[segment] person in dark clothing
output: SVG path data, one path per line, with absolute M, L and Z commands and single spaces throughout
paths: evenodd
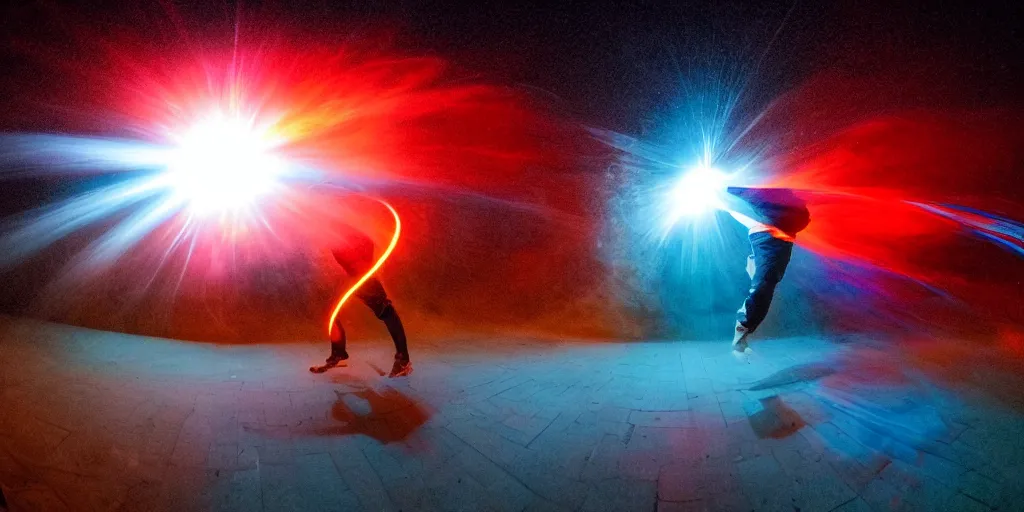
M 353 295 L 370 308 L 374 315 L 384 323 L 394 343 L 396 351 L 393 367 L 389 376 L 394 377 L 409 375 L 413 370 L 410 359 L 404 327 L 393 304 L 379 279 L 375 276 L 368 279 Z M 374 244 L 368 236 L 350 227 L 345 227 L 338 243 L 331 250 L 336 261 L 349 276 L 357 279 L 363 276 L 372 267 L 374 260 Z M 333 367 L 347 366 L 346 334 L 341 323 L 340 318 L 336 318 L 331 334 L 331 352 L 324 365 L 311 367 L 310 372 L 321 373 Z
M 734 352 L 745 353 L 748 349 L 748 339 L 763 321 L 767 314 L 777 286 L 784 276 L 791 259 L 796 234 L 810 224 L 810 215 L 805 202 L 790 190 L 729 187 L 726 191 L 733 197 L 728 200 L 728 213 L 747 228 L 752 250 L 747 261 L 747 272 L 751 279 L 748 295 L 737 313 L 737 320 L 732 345 Z

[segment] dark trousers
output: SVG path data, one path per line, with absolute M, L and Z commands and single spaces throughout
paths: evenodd
M 357 298 L 373 311 L 374 315 L 384 323 L 388 330 L 395 345 L 396 353 L 404 356 L 408 360 L 408 352 L 406 336 L 403 325 L 397 313 L 382 284 L 376 277 L 372 277 L 363 284 L 355 294 Z M 346 343 L 346 335 L 339 317 L 335 319 L 334 330 L 331 341 L 332 355 L 347 358 Z
M 779 239 L 766 232 L 750 234 L 750 241 L 753 254 L 754 270 L 748 295 L 743 305 L 737 313 L 737 321 L 749 332 L 755 331 L 765 318 L 773 298 L 776 287 L 783 277 L 792 255 L 793 243 L 789 241 Z

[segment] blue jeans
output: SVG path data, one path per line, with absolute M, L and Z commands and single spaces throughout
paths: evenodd
M 783 277 L 792 255 L 793 243 L 773 237 L 768 232 L 760 232 L 749 235 L 753 254 L 754 270 L 748 295 L 743 305 L 737 313 L 737 320 L 747 331 L 753 333 L 766 317 L 773 298 L 776 287 Z

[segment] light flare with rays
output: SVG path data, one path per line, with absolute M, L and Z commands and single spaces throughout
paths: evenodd
M 74 258 L 57 281 L 63 286 L 78 280 L 101 277 L 129 257 L 149 250 L 157 253 L 155 268 L 133 268 L 143 282 L 153 283 L 157 272 L 174 260 L 180 265 L 179 285 L 187 270 L 202 272 L 196 261 L 235 257 L 241 251 L 259 251 L 269 260 L 295 249 L 327 244 L 333 225 L 352 222 L 350 209 L 333 207 L 341 193 L 367 195 L 366 183 L 408 183 L 397 175 L 415 167 L 394 147 L 417 131 L 413 123 L 449 108 L 462 108 L 487 91 L 470 85 L 448 86 L 438 81 L 446 66 L 438 59 L 348 58 L 345 53 L 290 53 L 277 49 L 238 60 L 237 49 L 218 74 L 213 57 L 172 70 L 128 66 L 140 83 L 165 82 L 159 87 L 129 87 L 137 96 L 112 106 L 111 116 L 133 120 L 121 130 L 136 134 L 137 138 L 22 133 L 0 136 L 0 178 L 107 176 L 115 182 L 92 187 L 9 219 L 0 242 L 3 254 L 0 264 L 12 267 L 63 240 L 88 230 L 101 230 Z M 331 313 L 331 323 L 349 296 L 383 265 L 397 243 L 402 225 L 395 207 L 381 200 L 396 223 L 387 249 L 369 272 L 348 289 Z M 239 60 L 250 62 L 249 74 L 238 68 Z M 403 119 L 410 128 L 397 130 Z M 281 73 L 267 72 L 280 65 Z

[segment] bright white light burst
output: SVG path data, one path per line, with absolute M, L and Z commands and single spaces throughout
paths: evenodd
M 727 186 L 728 176 L 723 172 L 710 166 L 702 164 L 688 170 L 671 189 L 668 199 L 670 203 L 670 223 L 674 224 L 684 217 L 696 217 L 724 207 L 722 198 Z
M 201 121 L 176 139 L 177 146 L 173 151 L 167 167 L 167 177 L 177 199 L 188 206 L 192 212 L 201 215 L 213 213 L 236 213 L 253 206 L 256 200 L 272 191 L 277 187 L 286 167 L 284 159 L 273 152 L 281 141 L 274 138 L 267 128 L 256 126 L 252 121 L 217 113 Z

